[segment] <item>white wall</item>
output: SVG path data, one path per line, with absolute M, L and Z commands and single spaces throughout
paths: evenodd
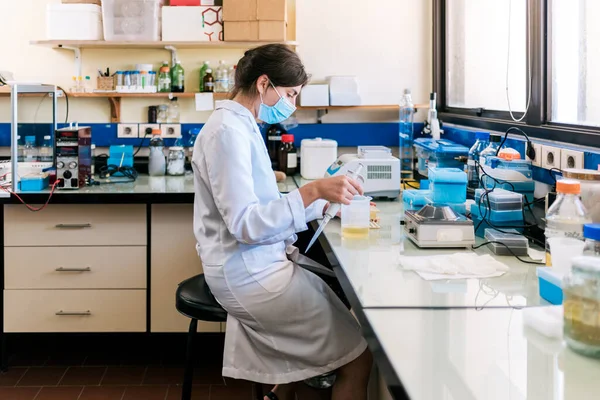
M 410 86 L 416 103 L 426 101 L 431 87 L 432 66 L 431 59 L 431 0 L 381 0 L 371 6 L 360 0 L 290 0 L 292 13 L 297 12 L 297 38 L 300 42 L 299 52 L 316 82 L 332 74 L 354 74 L 359 76 L 364 104 L 397 104 L 403 89 Z M 29 41 L 43 39 L 45 35 L 45 12 L 47 3 L 60 3 L 60 0 L 19 0 L 2 2 L 4 19 L 0 27 L 0 70 L 12 70 L 17 78 L 61 85 L 68 90 L 74 70 L 73 57 L 71 52 L 29 45 Z M 133 64 L 143 62 L 158 65 L 169 58 L 169 52 L 157 50 L 88 50 L 83 51 L 83 73 L 95 79 L 97 69 L 109 67 L 113 70 L 128 68 Z M 220 59 L 234 64 L 244 53 L 240 50 L 186 50 L 179 53 L 186 72 L 186 91 L 196 91 L 198 86 L 198 71 L 202 62 L 207 59 L 215 63 Z M 108 100 L 72 99 L 70 109 L 71 120 L 102 123 L 110 121 Z M 394 111 L 337 111 L 325 117 L 324 122 L 369 121 L 392 121 L 398 118 Z M 19 119 L 23 122 L 44 122 L 50 119 L 50 102 L 45 100 L 35 118 L 40 99 L 23 99 Z M 140 100 L 131 99 L 123 101 L 122 122 L 142 122 L 146 120 L 147 105 L 157 104 L 157 100 Z M 193 111 L 193 100 L 182 100 L 182 122 L 204 122 L 210 114 Z M 10 122 L 10 102 L 3 97 L 0 101 L 0 122 Z M 298 114 L 302 122 L 312 122 L 315 113 L 305 111 Z M 64 101 L 60 100 L 59 119 L 64 117 Z

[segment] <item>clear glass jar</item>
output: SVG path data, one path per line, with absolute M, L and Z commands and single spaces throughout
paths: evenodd
M 564 278 L 564 299 L 563 303 L 564 311 L 564 334 L 566 342 L 572 350 L 583 355 L 600 358 L 600 258 L 587 256 L 573 258 L 573 266 L 570 274 Z
M 168 117 L 168 106 L 166 105 L 161 105 L 158 107 L 157 122 L 157 123 L 162 124 L 167 123 Z
M 584 234 L 585 242 L 583 255 L 588 256 L 596 257 L 600 257 L 600 224 L 586 224 L 584 227 Z
M 167 164 L 167 174 L 171 176 L 180 176 L 185 174 L 185 153 L 182 147 L 174 146 L 169 149 L 168 159 Z

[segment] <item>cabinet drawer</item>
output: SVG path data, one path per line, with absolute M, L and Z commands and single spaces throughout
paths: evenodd
M 51 205 L 41 212 L 33 213 L 21 205 L 5 205 L 5 224 L 4 229 L 6 246 L 100 246 L 123 245 L 146 245 L 146 205 Z
M 141 332 L 146 331 L 146 290 L 4 290 L 4 332 Z
M 146 289 L 146 247 L 142 246 L 131 247 L 5 247 L 5 289 Z

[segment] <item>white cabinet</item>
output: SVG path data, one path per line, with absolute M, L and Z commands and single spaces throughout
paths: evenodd
M 184 280 L 198 274 L 202 273 L 202 266 L 196 251 L 196 243 L 193 232 L 193 204 L 166 204 L 162 205 L 152 205 L 151 222 L 151 332 L 188 332 L 190 319 L 179 314 L 175 307 L 175 295 L 178 284 Z M 220 332 L 221 328 L 219 323 L 198 322 L 200 332 Z

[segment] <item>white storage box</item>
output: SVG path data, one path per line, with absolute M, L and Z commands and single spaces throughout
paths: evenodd
M 91 4 L 48 4 L 46 17 L 47 21 L 47 31 L 46 35 L 48 40 L 103 40 L 102 10 L 100 6 Z
M 358 79 L 356 76 L 331 76 L 327 78 L 330 88 L 330 105 L 335 106 L 356 106 L 361 105 L 362 101 L 360 94 Z
M 308 85 L 303 88 L 301 92 L 300 101 L 300 105 L 305 107 L 324 106 L 329 106 L 329 85 L 325 84 L 314 84 L 312 85 Z
M 328 168 L 336 161 L 338 156 L 337 151 L 337 142 L 334 140 L 316 138 L 314 139 L 304 139 L 301 143 L 301 174 L 304 179 L 319 179 L 324 177 Z
M 223 41 L 223 26 L 222 7 L 198 6 L 176 7 L 165 7 L 162 8 L 162 41 Z
M 106 41 L 160 41 L 161 37 L 161 8 L 164 0 L 102 0 L 102 6 L 104 29 L 104 36 Z

